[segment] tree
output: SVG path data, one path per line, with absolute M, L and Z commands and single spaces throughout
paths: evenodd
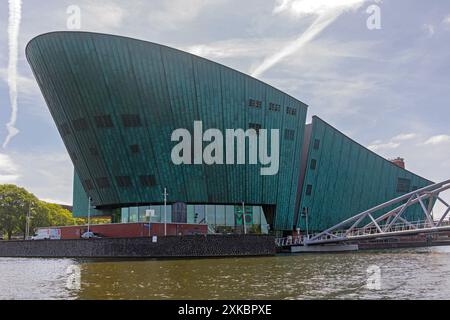
M 72 216 L 71 212 L 67 210 L 56 204 L 47 203 L 43 201 L 39 201 L 32 211 L 30 231 L 35 232 L 37 228 L 59 226 L 67 226 L 76 224 L 76 220 Z
M 91 217 L 90 222 L 91 225 L 94 225 L 107 224 L 111 223 L 111 218 L 107 217 L 103 218 L 104 217 Z M 78 225 L 87 225 L 88 223 L 88 218 L 84 217 L 86 218 L 76 218 L 75 220 L 75 224 Z
M 10 239 L 14 233 L 24 230 L 28 211 L 33 209 L 34 205 L 40 201 L 35 196 L 24 189 L 10 184 L 6 184 L 4 185 L 0 185 L 0 233 L 6 233 L 8 239 Z
M 56 204 L 47 203 L 39 200 L 32 194 L 22 188 L 12 185 L 0 185 L 0 235 L 6 234 L 8 239 L 17 234 L 21 234 L 25 239 L 28 212 L 30 215 L 30 235 L 38 228 L 43 227 L 60 226 L 75 225 L 77 221 L 72 217 L 71 212 Z
M 40 205 L 40 207 L 48 211 L 49 219 L 47 226 L 64 226 L 75 225 L 76 223 L 75 219 L 72 216 L 71 212 L 63 208 L 59 205 L 50 203 L 42 202 L 41 200 Z

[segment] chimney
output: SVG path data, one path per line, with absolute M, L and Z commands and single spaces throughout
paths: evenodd
M 406 168 L 405 163 L 405 159 L 399 157 L 399 158 L 389 160 L 392 162 L 392 163 L 403 169 L 405 169 Z

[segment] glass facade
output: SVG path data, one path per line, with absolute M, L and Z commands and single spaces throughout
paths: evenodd
M 191 224 L 209 224 L 209 233 L 242 233 L 245 220 L 245 227 L 248 233 L 267 234 L 269 230 L 263 208 L 260 206 L 245 206 L 245 219 L 242 218 L 242 206 L 226 205 L 186 205 L 186 223 Z M 165 221 L 164 216 L 164 205 L 156 206 L 125 207 L 121 209 L 121 223 L 149 222 L 162 223 Z M 166 222 L 172 223 L 172 206 L 167 204 L 166 211 Z M 153 214 L 149 217 L 146 210 L 153 210 Z

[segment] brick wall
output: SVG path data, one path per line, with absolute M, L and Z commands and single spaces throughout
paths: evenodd
M 200 235 L 196 236 L 178 236 L 159 237 L 155 244 L 151 238 L 130 238 L 100 239 L 52 240 L 30 241 L 0 241 L 0 257 L 62 257 L 79 258 L 83 257 L 94 258 L 113 258 L 117 257 L 140 258 L 214 257 L 261 256 L 274 255 L 276 251 L 274 237 L 257 235 L 226 235 L 222 236 L 216 235 Z

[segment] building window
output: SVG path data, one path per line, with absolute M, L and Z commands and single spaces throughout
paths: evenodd
M 78 157 L 75 152 L 71 152 L 70 154 L 71 154 L 73 160 L 76 161 L 78 160 Z
M 309 196 L 311 196 L 312 192 L 312 185 L 307 185 L 306 191 L 306 195 Z
M 297 110 L 296 108 L 288 107 L 287 106 L 286 112 L 287 114 L 295 116 L 297 114 Z
M 99 156 L 99 152 L 97 148 L 95 147 L 90 147 L 89 150 L 91 155 L 96 157 Z
M 130 177 L 128 176 L 117 176 L 116 179 L 117 185 L 122 188 L 132 187 L 132 182 Z
M 253 129 L 255 130 L 258 135 L 259 133 L 259 132 L 261 129 L 262 128 L 260 124 L 256 123 L 249 123 L 249 129 Z
M 96 182 L 99 188 L 103 189 L 111 187 L 110 186 L 110 184 L 108 178 L 104 177 L 100 177 L 102 178 L 98 178 L 97 177 Z
M 147 187 L 152 187 L 156 186 L 156 180 L 154 175 L 142 175 L 144 176 L 140 176 L 140 181 L 142 186 Z
M 112 128 L 114 127 L 112 119 L 110 115 L 102 115 L 98 116 L 95 116 L 94 119 L 97 128 Z
M 406 193 L 410 192 L 411 188 L 411 180 L 409 179 L 402 178 L 398 178 L 397 187 L 397 193 Z
M 91 190 L 95 188 L 94 187 L 93 184 L 91 180 L 85 180 L 84 182 L 85 184 L 85 188 L 86 186 L 87 190 Z
M 286 129 L 285 132 L 285 139 L 288 140 L 292 141 L 295 140 L 295 131 L 290 129 Z
M 251 107 L 258 108 L 258 109 L 262 108 L 262 101 L 253 99 L 250 99 L 249 102 L 249 107 Z
M 61 129 L 63 137 L 64 136 L 66 136 L 71 134 L 71 131 L 69 125 L 66 123 L 65 123 L 61 125 Z
M 141 120 L 139 115 L 133 114 L 125 114 L 123 115 L 122 116 L 122 120 L 124 127 L 129 128 L 137 127 L 141 127 L 142 125 Z
M 315 150 L 319 150 L 320 146 L 320 141 L 319 139 L 315 139 L 314 144 L 314 148 Z
M 133 144 L 135 145 L 131 145 L 130 148 L 130 149 L 133 154 L 137 154 L 140 153 L 140 148 L 138 144 Z
M 281 110 L 281 106 L 278 104 L 273 103 L 269 103 L 269 110 L 272 111 L 279 112 Z
M 311 161 L 310 168 L 312 170 L 316 170 L 317 165 L 317 161 L 316 159 L 312 159 Z
M 87 120 L 84 118 L 80 118 L 73 121 L 73 127 L 74 127 L 76 131 L 85 131 L 89 129 L 89 126 Z

